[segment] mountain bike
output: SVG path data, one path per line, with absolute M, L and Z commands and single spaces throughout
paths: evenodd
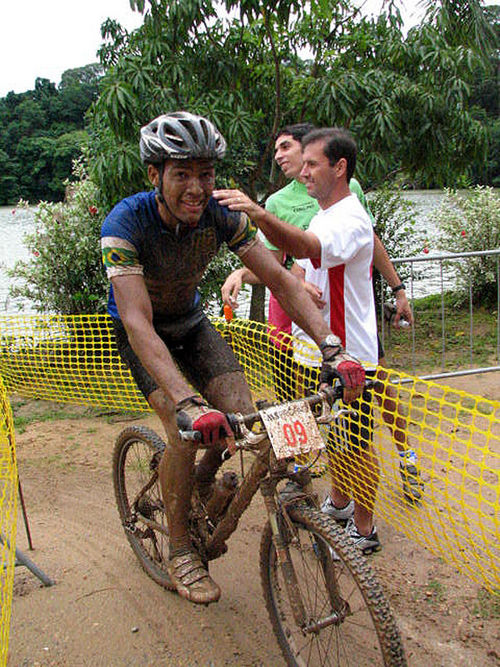
M 382 589 L 365 558 L 335 521 L 320 511 L 319 502 L 312 485 L 310 470 L 312 464 L 296 465 L 295 456 L 302 462 L 306 453 L 321 452 L 325 445 L 318 425 L 330 423 L 335 417 L 330 406 L 340 397 L 340 390 L 330 388 L 300 400 L 274 405 L 261 405 L 259 411 L 248 415 L 232 414 L 227 416 L 235 435 L 237 447 L 254 460 L 240 482 L 234 471 L 220 472 L 208 501 L 203 502 L 195 487 L 190 516 L 190 537 L 205 564 L 227 552 L 226 543 L 255 494 L 260 488 L 267 513 L 260 544 L 260 573 L 265 602 L 276 637 L 287 665 L 406 665 L 405 654 L 395 619 Z M 166 589 L 174 589 L 167 570 L 169 537 L 158 478 L 158 467 L 166 444 L 155 432 L 144 426 L 131 426 L 122 431 L 117 438 L 113 459 L 113 480 L 118 510 L 128 541 L 147 574 Z M 195 438 L 192 432 L 181 436 Z

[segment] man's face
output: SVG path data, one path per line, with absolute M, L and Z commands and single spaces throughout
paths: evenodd
M 301 142 L 297 140 L 291 135 L 287 134 L 283 134 L 278 137 L 275 143 L 275 160 L 287 178 L 297 178 L 302 168 L 302 149 Z
M 168 160 L 165 165 L 163 173 L 163 182 L 162 193 L 168 208 L 168 212 L 190 227 L 196 227 L 211 196 L 215 185 L 215 170 L 212 160 Z
M 345 161 L 343 158 L 331 166 L 328 159 L 324 153 L 324 140 L 318 140 L 309 144 L 304 148 L 303 155 L 303 167 L 300 174 L 301 180 L 305 183 L 308 194 L 318 200 L 321 206 L 323 202 L 328 205 L 339 179 L 341 169 L 344 165 L 340 164 Z

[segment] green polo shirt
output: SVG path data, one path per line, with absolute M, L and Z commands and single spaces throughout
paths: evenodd
M 311 220 L 319 210 L 319 205 L 316 199 L 312 198 L 307 192 L 306 186 L 302 183 L 294 179 L 286 186 L 270 196 L 267 200 L 265 206 L 266 210 L 273 214 L 280 219 L 293 225 L 303 230 L 307 229 Z M 350 190 L 357 196 L 361 203 L 368 213 L 374 225 L 374 218 L 369 208 L 368 203 L 359 182 L 355 179 L 351 179 L 349 185 Z M 268 248 L 272 250 L 278 250 L 266 238 L 265 243 Z M 287 257 L 285 264 L 289 269 L 293 262 L 293 258 Z

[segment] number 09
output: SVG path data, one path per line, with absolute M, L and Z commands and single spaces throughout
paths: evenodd
M 289 447 L 295 447 L 298 445 L 296 444 L 305 445 L 308 439 L 306 430 L 304 426 L 301 421 L 296 420 L 292 423 L 286 422 L 283 425 L 283 433 L 286 441 Z

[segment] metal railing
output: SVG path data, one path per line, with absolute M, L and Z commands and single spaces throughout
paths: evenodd
M 437 271 L 437 285 L 439 289 L 428 293 L 440 293 L 441 345 L 441 373 L 423 376 L 424 379 L 433 379 L 490 372 L 500 371 L 500 248 L 493 250 L 443 254 L 435 255 L 397 258 L 392 260 L 394 266 L 410 265 L 410 277 L 405 279 L 407 286 L 407 292 L 414 314 L 416 299 L 415 295 L 416 287 L 423 277 L 416 276 L 415 264 L 434 264 Z M 470 274 L 468 287 L 469 333 L 468 355 L 470 368 L 451 372 L 445 372 L 446 356 L 446 336 L 448 321 L 446 317 L 445 300 L 445 264 L 455 261 L 462 261 L 467 258 L 490 256 L 496 257 L 496 359 L 497 365 L 484 367 L 474 367 L 474 313 L 472 277 Z M 416 340 L 416 331 L 414 326 L 411 332 L 411 363 L 412 373 L 415 374 L 417 344 L 421 346 L 424 342 Z M 381 331 L 384 348 L 386 345 L 386 334 L 389 328 L 382 315 L 381 320 Z M 382 296 L 384 293 L 384 283 L 382 283 Z M 428 273 L 423 280 L 428 280 Z

